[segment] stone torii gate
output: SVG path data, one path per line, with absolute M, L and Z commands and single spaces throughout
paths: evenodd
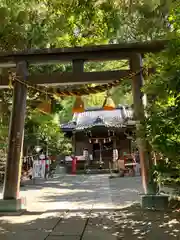
M 132 89 L 134 105 L 134 112 L 137 123 L 137 140 L 140 154 L 140 158 L 142 169 L 142 180 L 145 194 L 149 193 L 149 170 L 151 159 L 144 136 L 140 135 L 141 126 L 140 122 L 144 120 L 144 112 L 141 89 L 143 82 L 142 63 L 142 59 L 145 53 L 151 52 L 153 53 L 158 52 L 164 49 L 167 43 L 166 41 L 158 41 L 139 43 L 130 43 L 96 46 L 70 48 L 56 49 L 33 49 L 21 52 L 5 53 L 0 53 L 0 68 L 8 68 L 15 67 L 17 76 L 21 80 L 31 84 L 58 86 L 72 84 L 101 83 L 109 82 L 127 76 L 134 71 L 138 73 L 132 77 Z M 21 167 L 21 153 L 23 142 L 23 136 L 26 108 L 27 87 L 23 84 L 17 81 L 14 82 L 13 97 L 13 104 L 9 129 L 9 139 L 5 178 L 3 196 L 3 200 L 0 201 L 0 211 L 19 210 L 22 208 L 22 202 L 19 198 Z M 84 72 L 84 62 L 93 61 L 118 60 L 124 60 L 122 59 L 128 60 L 130 68 L 129 70 L 123 70 L 99 72 Z M 53 73 L 49 75 L 45 74 L 37 74 L 29 75 L 28 70 L 28 65 L 37 65 L 54 64 L 62 62 L 71 62 L 73 65 L 73 72 Z M 9 83 L 8 77 L 0 77 L 0 88 L 7 88 Z

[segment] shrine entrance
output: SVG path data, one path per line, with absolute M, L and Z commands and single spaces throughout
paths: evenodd
M 108 169 L 108 163 L 109 159 L 112 159 L 113 155 L 113 143 L 111 139 L 109 142 L 107 142 L 101 141 L 101 139 L 97 139 L 98 141 L 98 143 L 94 143 L 92 144 L 93 146 L 92 145 L 93 159 L 94 161 L 99 162 L 100 168 L 103 168 Z
M 141 89 L 143 82 L 143 76 L 148 72 L 142 65 L 142 59 L 144 54 L 150 52 L 158 52 L 164 49 L 167 43 L 166 41 L 152 41 L 154 42 L 114 44 L 101 46 L 95 46 L 58 49 L 33 49 L 22 52 L 4 53 L 0 53 L 0 68 L 8 68 L 10 73 L 6 76 L 1 76 L 0 83 L 0 88 L 7 88 L 12 82 L 13 86 L 13 100 L 11 118 L 9 129 L 9 138 L 7 159 L 3 198 L 3 211 L 8 210 L 10 203 L 11 209 L 18 210 L 21 206 L 21 199 L 19 199 L 19 192 L 21 169 L 21 153 L 23 141 L 23 136 L 26 108 L 26 100 L 28 88 L 34 88 L 38 91 L 43 92 L 52 99 L 63 96 L 80 96 L 105 91 L 110 88 L 119 85 L 124 78 L 132 79 L 132 87 L 134 106 L 134 115 L 137 122 L 137 134 L 142 170 L 142 180 L 145 193 L 148 193 L 150 188 L 149 173 L 152 163 L 148 148 L 148 144 L 144 139 L 146 137 L 141 134 L 141 123 L 144 119 L 143 96 Z M 126 70 L 109 71 L 101 72 L 84 72 L 84 63 L 90 61 L 104 61 L 107 60 L 128 60 L 130 68 Z M 61 62 L 71 62 L 73 67 L 72 72 L 45 74 L 30 74 L 27 68 L 31 65 L 60 63 Z M 74 85 L 74 87 L 64 89 L 62 86 Z M 95 86 L 85 85 L 96 82 Z M 50 88 L 45 88 L 48 84 Z M 79 87 L 80 83 L 83 86 Z

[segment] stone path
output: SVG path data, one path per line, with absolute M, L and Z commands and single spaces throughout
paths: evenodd
M 119 178 L 109 179 L 107 175 L 90 175 L 70 176 L 67 175 L 47 181 L 37 181 L 35 185 L 31 184 L 21 189 L 21 195 L 27 197 L 27 212 L 23 214 L 12 214 L 8 216 L 0 216 L 0 240 L 17 240 L 21 239 L 30 240 L 82 240 L 96 239 L 111 240 L 120 239 L 131 240 L 140 239 L 155 240 L 161 238 L 166 240 L 176 239 L 180 239 L 180 226 L 178 213 L 146 212 L 142 211 L 136 203 L 140 202 L 138 193 L 141 191 L 141 182 L 139 177 L 129 178 Z

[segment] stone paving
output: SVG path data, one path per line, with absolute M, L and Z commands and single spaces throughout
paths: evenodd
M 140 201 L 138 193 L 142 192 L 141 185 L 141 181 L 139 177 L 115 178 L 109 179 L 108 175 L 85 175 L 74 176 L 67 175 L 63 176 L 58 176 L 55 178 L 47 181 L 39 180 L 34 184 L 30 183 L 22 188 L 21 195 L 27 197 L 27 213 L 19 214 L 0 215 L 0 240 L 16 240 L 21 239 L 30 240 L 80 240 L 99 239 L 108 240 L 123 239 L 127 240 L 144 239 L 154 240 L 161 238 L 169 240 L 174 239 L 180 239 L 180 217 L 178 212 L 171 213 L 146 211 L 141 210 L 138 203 Z

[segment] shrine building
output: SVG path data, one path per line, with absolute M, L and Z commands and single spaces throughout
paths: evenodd
M 86 160 L 83 157 L 83 153 L 84 149 L 88 150 L 89 155 L 91 160 L 91 165 L 94 168 L 99 168 L 100 164 L 103 169 L 108 169 L 109 162 L 113 157 L 113 149 L 117 149 L 119 157 L 123 157 L 123 153 L 128 153 L 128 154 L 132 152 L 132 136 L 134 132 L 135 128 L 135 122 L 133 119 L 133 113 L 132 109 L 128 106 L 119 106 L 114 109 L 109 111 L 102 108 L 89 108 L 80 113 L 74 113 L 72 120 L 69 122 L 61 125 L 61 129 L 65 136 L 72 139 L 72 143 L 73 151 L 74 155 L 78 157 L 78 168 L 82 169 L 84 164 L 82 162 Z

